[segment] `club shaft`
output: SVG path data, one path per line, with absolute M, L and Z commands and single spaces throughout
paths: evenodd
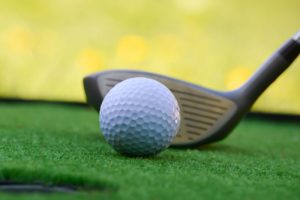
M 266 61 L 254 74 L 248 81 L 237 90 L 241 98 L 247 99 L 248 102 L 254 103 L 255 101 L 268 86 L 273 82 L 290 66 L 292 62 L 296 59 L 300 52 L 300 30 L 294 37 L 290 39 L 285 43 L 272 55 Z

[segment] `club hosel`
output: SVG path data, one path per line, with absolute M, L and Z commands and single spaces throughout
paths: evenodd
M 279 75 L 283 73 L 290 64 L 280 55 L 273 55 L 267 62 L 263 64 L 255 74 L 244 84 L 239 88 L 238 89 L 240 98 L 242 98 L 247 101 L 253 102 L 264 92 L 267 87 L 277 79 Z
M 268 86 L 272 83 L 290 66 L 292 62 L 296 59 L 300 52 L 300 43 L 299 43 L 293 39 L 290 39 L 283 45 L 255 72 L 253 76 L 248 79 L 245 84 L 244 84 L 234 92 L 238 95 L 237 99 L 242 99 L 249 103 L 253 104 L 258 97 L 262 94 Z

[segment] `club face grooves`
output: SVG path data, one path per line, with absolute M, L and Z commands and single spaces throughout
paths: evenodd
M 115 86 L 115 84 L 106 84 L 107 87 L 111 88 Z
M 199 100 L 200 99 L 196 100 L 185 97 L 181 97 L 180 100 L 184 102 L 184 101 L 186 102 L 190 102 L 195 103 L 199 105 L 204 105 L 210 107 L 220 108 L 222 110 L 226 110 L 227 108 L 223 106 L 219 106 L 218 104 L 222 102 L 218 101 L 219 102 L 215 104 L 209 103 L 205 102 L 207 101 Z M 177 92 L 172 92 L 175 93 Z
M 184 109 L 185 107 L 188 111 L 188 109 L 192 109 L 194 112 L 195 110 L 199 111 L 218 115 L 222 115 L 224 113 L 208 109 L 203 108 L 196 106 L 189 105 L 182 102 L 181 104 Z
M 184 124 L 186 125 L 185 126 L 190 128 L 193 129 L 198 129 L 202 132 L 203 131 L 207 131 L 207 128 L 206 127 L 196 126 L 188 123 L 188 122 Z
M 210 115 L 205 115 L 190 111 L 182 110 L 181 111 L 181 112 L 187 115 L 195 116 L 198 117 L 202 117 L 213 120 L 217 120 L 219 118 L 208 116 Z
M 108 93 L 110 89 L 123 80 L 134 77 L 144 77 L 156 80 L 167 86 L 172 92 L 178 101 L 181 112 L 181 123 L 179 131 L 176 138 L 172 141 L 172 146 L 189 146 L 209 137 L 223 124 L 227 122 L 225 121 L 236 111 L 236 104 L 228 99 L 206 91 L 193 88 L 180 82 L 172 81 L 162 76 L 140 72 L 132 73 L 120 70 L 121 71 L 112 71 L 112 73 L 106 72 L 97 75 L 97 82 L 102 98 Z
M 174 89 L 169 89 L 174 93 L 182 94 L 186 96 L 190 96 L 199 98 L 208 100 L 216 102 L 220 102 L 220 100 L 218 99 L 207 96 L 196 94 L 191 93 L 187 92 Z
M 198 120 L 191 117 L 184 117 L 184 120 L 194 122 L 201 124 L 208 125 L 208 126 L 212 126 L 213 124 L 213 122 L 209 122 L 202 120 Z

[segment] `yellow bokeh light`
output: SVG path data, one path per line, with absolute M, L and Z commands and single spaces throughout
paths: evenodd
M 52 30 L 44 30 L 39 33 L 38 41 L 36 45 L 36 51 L 43 54 L 45 56 L 53 55 L 57 56 L 58 52 L 62 47 L 61 44 L 62 44 L 61 39 L 56 31 Z
M 85 49 L 84 49 L 80 52 L 78 57 L 77 59 L 77 63 L 84 73 L 91 73 L 99 70 L 104 66 L 105 62 L 105 58 L 102 52 L 96 49 L 91 48 L 87 48 Z
M 249 68 L 245 67 L 236 67 L 231 70 L 230 70 L 225 79 L 225 84 L 227 89 L 230 90 L 235 89 L 241 86 L 251 75 L 251 71 Z
M 124 36 L 119 42 L 117 46 L 117 56 L 122 62 L 129 63 L 136 63 L 141 61 L 145 58 L 148 48 L 147 44 L 144 38 L 140 36 L 130 35 L 126 36 Z
M 16 53 L 31 53 L 33 49 L 34 45 L 34 37 L 32 32 L 26 28 L 20 26 L 10 29 L 6 34 L 6 36 L 8 48 L 11 52 Z
M 210 6 L 212 2 L 213 1 L 205 0 L 176 0 L 177 5 L 183 10 L 184 10 L 190 13 L 199 13 L 199 12 L 207 10 Z
M 179 61 L 182 56 L 182 48 L 183 50 L 182 44 L 180 40 L 177 36 L 169 34 L 163 34 L 165 35 L 160 35 L 156 40 L 157 49 L 156 50 L 156 54 L 165 61 L 174 63 Z

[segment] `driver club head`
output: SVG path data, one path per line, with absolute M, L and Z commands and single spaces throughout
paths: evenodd
M 176 137 L 172 142 L 171 146 L 176 147 L 189 148 L 218 141 L 226 137 L 241 119 L 250 109 L 253 104 L 262 93 L 281 73 L 287 69 L 300 53 L 300 30 L 276 51 L 267 60 L 241 87 L 235 90 L 226 92 L 217 91 L 206 88 L 190 83 L 154 73 L 134 70 L 110 70 L 97 73 L 85 77 L 83 82 L 88 104 L 95 108 L 99 113 L 101 104 L 105 96 L 109 91 L 113 87 L 120 82 L 129 78 L 138 77 L 144 77 L 153 79 L 159 81 L 171 90 L 179 103 L 181 114 L 181 122 L 179 131 Z

